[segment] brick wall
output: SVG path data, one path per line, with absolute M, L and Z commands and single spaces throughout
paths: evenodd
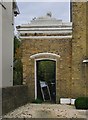
M 22 57 L 23 67 L 23 71 L 24 83 L 25 81 L 27 85 L 28 83 L 29 89 L 29 95 L 31 96 L 31 100 L 33 100 L 35 95 L 35 59 L 31 59 L 30 56 L 38 53 L 45 53 L 43 52 L 53 53 L 61 56 L 59 57 L 61 58 L 54 58 L 57 60 L 56 69 L 56 98 L 57 102 L 59 102 L 59 98 L 62 97 L 70 97 L 70 86 L 71 82 L 70 84 L 71 76 L 71 39 L 65 39 L 67 38 L 61 39 L 56 39 L 58 38 L 53 39 L 52 36 L 50 40 L 49 38 L 47 39 L 26 39 L 22 41 Z M 48 57 L 53 59 L 55 59 L 50 56 Z M 46 58 L 46 56 L 41 56 L 44 58 Z
M 71 90 L 71 96 L 74 98 L 81 96 L 86 96 L 86 91 L 88 88 L 88 86 L 86 89 L 87 84 L 86 83 L 86 77 L 85 66 L 82 62 L 86 57 L 87 53 L 86 49 L 87 51 L 86 40 L 87 40 L 86 35 L 87 25 L 86 27 L 87 23 L 88 25 L 86 17 L 87 15 L 86 11 L 87 9 L 86 2 L 73 2 L 73 6 L 72 4 L 73 9 L 72 14 L 73 28 L 73 32 L 72 37 L 73 35 L 72 44 L 72 75 Z
M 87 55 L 86 55 L 88 59 L 88 1 L 86 7 L 87 7 L 86 12 L 87 17 L 86 15 L 87 25 L 87 31 L 86 34 L 87 32 L 86 36 L 87 34 L 86 45 L 87 51 Z M 86 85 L 86 89 L 87 87 L 86 91 L 87 97 L 88 95 L 88 65 L 87 63 L 86 76 L 86 82 L 87 80 Z

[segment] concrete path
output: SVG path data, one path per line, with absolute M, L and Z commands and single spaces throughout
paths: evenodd
M 31 103 L 27 104 L 24 106 L 20 107 L 12 112 L 11 112 L 4 116 L 6 118 L 84 118 L 88 117 L 87 115 L 87 111 L 85 110 L 76 110 L 74 106 L 68 105 L 52 104 L 29 104 Z

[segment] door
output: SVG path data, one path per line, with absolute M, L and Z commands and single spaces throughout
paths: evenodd
M 46 82 L 49 87 L 51 97 L 51 101 L 55 103 L 56 101 L 56 61 L 52 60 L 46 60 L 48 59 L 44 60 L 39 60 L 36 62 L 36 66 L 37 70 L 36 68 L 36 73 L 37 83 L 36 81 L 37 85 L 37 97 L 38 99 L 42 99 L 43 100 L 42 94 L 40 86 L 40 81 L 42 81 Z

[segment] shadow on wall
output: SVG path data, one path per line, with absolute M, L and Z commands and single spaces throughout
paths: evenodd
M 21 60 L 21 50 L 20 45 L 21 47 L 21 42 L 15 35 L 14 40 L 14 59 L 13 66 L 14 64 L 13 71 L 13 85 L 22 85 L 23 81 L 23 66 Z
M 3 115 L 21 106 L 29 102 L 28 89 L 29 88 L 25 85 L 20 85 L 11 87 L 2 88 L 2 115 Z

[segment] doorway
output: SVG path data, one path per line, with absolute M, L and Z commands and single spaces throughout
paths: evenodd
M 37 90 L 36 88 L 37 92 L 37 99 L 42 99 L 43 101 L 43 96 L 41 90 L 40 83 L 41 81 L 47 83 L 47 84 L 49 88 L 51 100 L 51 102 L 55 103 L 56 101 L 56 61 L 54 60 L 50 60 L 44 59 L 46 60 L 40 60 L 36 61 L 36 82 Z

